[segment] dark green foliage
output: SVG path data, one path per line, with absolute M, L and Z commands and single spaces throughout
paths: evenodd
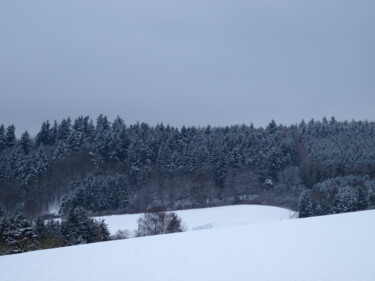
M 75 187 L 73 192 L 64 197 L 60 211 L 62 213 L 66 213 L 66 211 L 76 207 L 81 207 L 91 211 L 99 211 L 123 209 L 123 210 L 127 207 L 128 197 L 128 191 L 124 177 L 120 175 L 116 176 L 107 176 L 109 177 L 91 175 L 82 182 L 75 182 Z
M 70 211 L 65 220 L 60 223 L 58 220 L 51 220 L 47 222 L 40 218 L 38 218 L 33 221 L 21 214 L 17 214 L 10 216 L 0 216 L 0 255 L 25 252 L 33 250 L 44 249 L 73 245 L 105 241 L 109 240 L 110 236 L 107 226 L 104 221 L 97 221 L 89 217 L 85 211 L 79 208 L 75 208 Z
M 342 213 L 356 211 L 357 209 L 357 194 L 355 190 L 352 187 L 348 186 L 344 186 L 339 188 L 337 193 L 334 198 L 331 212 L 334 213 Z
M 5 146 L 8 147 L 13 147 L 16 143 L 15 126 L 13 125 L 11 125 L 7 127 L 5 134 Z
M 314 215 L 314 211 L 312 197 L 311 192 L 309 189 L 301 194 L 301 197 L 299 203 L 299 217 L 302 218 L 309 217 Z
M 300 166 L 303 167 L 302 173 L 304 174 L 306 184 L 311 187 L 315 184 L 322 181 L 340 176 L 350 175 L 350 174 L 375 176 L 375 123 L 366 121 L 337 122 L 333 117 L 329 123 L 326 119 L 321 122 L 312 120 L 307 124 L 301 123 L 298 128 L 298 141 L 300 141 L 304 151 L 304 155 L 300 154 Z
M 61 233 L 66 240 L 68 245 L 73 245 L 91 243 L 101 241 L 105 241 L 109 239 L 109 232 L 106 224 L 102 221 L 97 221 L 89 217 L 86 212 L 81 208 L 77 207 L 70 210 L 65 221 L 64 219 L 61 225 Z
M 48 120 L 44 122 L 43 123 L 39 133 L 37 134 L 36 139 L 36 143 L 39 145 L 54 145 L 57 135 L 57 127 L 56 129 L 57 123 L 52 129 Z
M 26 130 L 22 135 L 20 140 L 18 144 L 21 148 L 24 154 L 26 154 L 26 155 L 30 153 L 32 149 L 32 146 L 33 144 L 29 134 Z
M 58 160 L 56 159 L 62 158 L 69 153 L 69 149 L 67 143 L 60 141 L 59 141 L 55 150 L 53 154 L 53 160 Z
M 371 202 L 375 197 L 372 195 L 374 191 L 373 186 L 375 186 L 374 180 L 370 180 L 368 177 L 356 176 L 347 176 L 345 177 L 339 177 L 327 180 L 321 183 L 316 184 L 313 188 L 302 193 L 299 206 L 300 217 L 305 217 L 319 215 L 335 214 L 368 209 L 373 209 L 374 207 Z
M 38 247 L 36 236 L 33 231 L 31 221 L 26 218 L 22 215 L 18 215 L 11 217 L 3 217 L 0 221 L 0 245 L 4 246 L 0 250 L 1 254 L 20 253 L 28 251 L 37 249 Z
M 73 245 L 91 243 L 96 241 L 97 233 L 97 229 L 96 224 L 94 220 L 88 217 L 87 213 L 81 208 L 74 208 L 68 212 L 67 219 L 63 221 L 61 227 L 61 231 L 66 240 L 68 245 Z
M 63 141 L 67 140 L 70 134 L 71 130 L 71 122 L 70 118 L 66 119 L 63 119 L 58 127 L 57 132 L 57 140 L 62 141 Z

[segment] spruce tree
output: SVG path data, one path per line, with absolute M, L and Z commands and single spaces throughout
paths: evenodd
M 30 153 L 32 149 L 32 141 L 30 136 L 28 132 L 29 131 L 25 131 L 22 135 L 18 145 L 22 148 L 23 151 L 26 155 Z
M 309 217 L 315 215 L 314 212 L 312 197 L 311 191 L 309 190 L 305 190 L 301 195 L 299 203 L 299 217 L 302 218 Z
M 57 140 L 63 141 L 67 140 L 70 134 L 71 130 L 71 119 L 69 118 L 67 119 L 63 119 L 58 127 L 57 134 Z
M 68 214 L 67 218 L 62 223 L 62 233 L 66 240 L 69 245 L 73 245 L 90 243 L 95 242 L 97 235 L 97 231 L 95 223 L 93 219 L 89 218 L 86 212 L 81 208 L 73 208 Z
M 13 125 L 11 125 L 7 127 L 5 135 L 5 146 L 8 147 L 13 147 L 16 143 L 15 126 Z
M 39 145 L 51 145 L 53 144 L 53 140 L 52 140 L 50 124 L 48 120 L 44 122 L 43 123 L 39 132 L 36 137 L 36 143 Z

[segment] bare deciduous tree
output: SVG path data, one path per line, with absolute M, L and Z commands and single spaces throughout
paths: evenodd
M 136 234 L 139 237 L 153 235 L 181 232 L 184 230 L 181 220 L 176 213 L 172 212 L 164 212 L 158 211 L 160 212 L 153 212 L 147 213 L 142 216 L 138 219 L 138 228 Z

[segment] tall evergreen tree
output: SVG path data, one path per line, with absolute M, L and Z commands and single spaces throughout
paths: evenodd
M 32 149 L 32 141 L 30 136 L 28 132 L 29 131 L 25 131 L 22 135 L 20 140 L 19 141 L 19 145 L 22 149 L 23 151 L 26 155 L 30 153 Z
M 11 125 L 7 127 L 5 134 L 5 146 L 8 147 L 13 147 L 16 143 L 15 126 L 13 125 Z
M 57 134 L 57 140 L 63 141 L 67 140 L 70 135 L 71 131 L 71 119 L 69 118 L 67 119 L 63 119 L 58 127 Z
M 61 230 L 63 235 L 67 241 L 69 245 L 73 245 L 91 243 L 95 242 L 100 241 L 108 240 L 109 233 L 108 229 L 106 225 L 103 221 L 98 222 L 93 219 L 88 217 L 87 213 L 81 208 L 73 208 L 69 213 L 66 219 L 62 223 Z
M 314 214 L 313 204 L 311 191 L 309 190 L 305 191 L 301 194 L 301 195 L 299 203 L 299 217 L 302 218 L 313 216 Z
M 52 145 L 53 143 L 51 134 L 51 130 L 49 121 L 48 120 L 44 122 L 43 123 L 39 132 L 36 137 L 36 143 L 39 145 Z

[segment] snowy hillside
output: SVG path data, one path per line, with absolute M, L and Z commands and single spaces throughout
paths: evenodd
M 187 231 L 211 228 L 224 227 L 236 225 L 242 225 L 263 222 L 275 221 L 289 219 L 295 215 L 295 212 L 281 208 L 268 206 L 248 205 L 236 205 L 234 206 L 229 206 L 187 210 L 177 211 L 176 212 L 186 226 Z M 135 214 L 133 215 L 118 215 L 98 217 L 96 219 L 104 219 L 107 224 L 110 231 L 113 235 L 118 229 L 133 231 L 137 229 L 137 221 L 141 214 Z
M 0 257 L 0 281 L 23 281 L 27 280 L 52 281 L 121 281 L 125 280 L 138 281 L 173 281 L 234 281 L 250 280 L 265 281 L 375 281 L 374 261 L 375 257 L 375 211 L 359 212 L 311 218 L 277 221 L 254 224 L 239 225 L 173 234 L 122 240 L 33 252 L 23 254 Z

